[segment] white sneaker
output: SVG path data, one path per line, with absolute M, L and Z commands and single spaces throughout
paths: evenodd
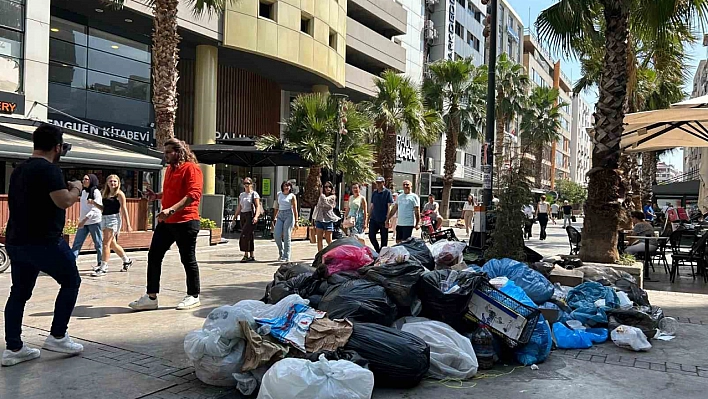
M 105 266 L 101 267 L 100 267 L 93 272 L 91 274 L 92 277 L 101 277 L 106 275 L 107 273 L 107 267 Z
M 158 298 L 150 299 L 149 294 L 145 294 L 137 300 L 130 303 L 129 307 L 135 310 L 140 310 L 138 311 L 147 310 L 154 310 L 158 309 Z
M 40 357 L 40 350 L 33 348 L 24 345 L 19 351 L 15 352 L 6 349 L 3 353 L 1 362 L 2 366 L 11 366 L 27 361 L 35 359 Z
M 200 306 L 200 301 L 198 297 L 194 297 L 190 295 L 188 295 L 184 297 L 184 299 L 177 305 L 176 309 L 179 310 L 186 310 L 198 307 Z
M 75 355 L 81 353 L 84 349 L 82 345 L 73 341 L 68 334 L 65 334 L 63 338 L 59 339 L 49 335 L 45 341 L 43 348 L 44 349 L 52 351 L 57 352 Z

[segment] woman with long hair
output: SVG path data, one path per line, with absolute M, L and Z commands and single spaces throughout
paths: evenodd
M 77 258 L 87 236 L 91 235 L 97 255 L 97 263 L 93 271 L 98 270 L 101 266 L 102 259 L 103 237 L 101 228 L 102 212 L 99 207 L 102 206 L 102 197 L 98 186 L 99 182 L 98 177 L 94 174 L 88 174 L 83 176 L 82 183 L 83 188 L 80 199 L 80 216 L 74 241 L 72 247 L 72 251 Z
M 127 255 L 124 249 L 118 244 L 117 240 L 123 221 L 125 221 L 128 232 L 133 232 L 127 208 L 127 202 L 126 197 L 121 188 L 120 178 L 116 175 L 110 175 L 107 179 L 102 194 L 102 198 L 103 204 L 101 208 L 103 212 L 102 222 L 103 244 L 102 250 L 103 254 L 102 260 L 99 268 L 92 273 L 92 277 L 99 277 L 104 276 L 107 272 L 107 267 L 110 256 L 111 249 L 113 249 L 123 262 L 122 272 L 127 272 L 132 265 L 132 261 Z
M 238 205 L 234 217 L 240 216 L 241 232 L 239 243 L 240 249 L 245 254 L 241 260 L 242 263 L 255 261 L 254 252 L 254 231 L 258 221 L 258 217 L 260 213 L 260 197 L 253 187 L 253 181 L 249 176 L 243 179 L 244 192 L 240 193 Z
M 292 184 L 286 181 L 281 184 L 281 192 L 279 192 L 277 198 L 273 224 L 274 224 L 274 238 L 279 251 L 279 261 L 286 262 L 290 262 L 291 242 L 291 234 L 293 229 L 298 230 L 298 219 L 297 200 L 295 194 L 292 193 Z
M 345 208 L 345 212 L 349 220 L 349 235 L 363 234 L 367 228 L 368 216 L 367 203 L 365 198 L 360 194 L 360 187 L 358 183 L 353 183 L 351 186 L 352 193 L 349 197 L 348 204 Z
M 315 214 L 314 214 L 318 251 L 321 251 L 323 247 L 323 238 L 325 239 L 328 245 L 332 242 L 332 235 L 334 231 L 334 223 L 338 221 L 339 217 L 334 213 L 337 203 L 337 198 L 334 192 L 332 182 L 328 181 L 327 180 L 321 188 L 319 200 L 315 208 Z
M 538 221 L 541 229 L 539 236 L 540 240 L 545 240 L 547 235 L 546 233 L 546 229 L 549 219 L 549 215 L 551 211 L 550 204 L 546 200 L 546 196 L 542 195 L 536 207 L 535 217 Z M 555 221 L 551 214 L 550 219 L 555 225 Z
M 466 233 L 469 235 L 473 227 L 474 215 L 474 208 L 476 204 L 474 197 L 471 193 L 468 197 L 467 200 L 464 204 L 463 209 L 463 216 L 465 225 Z

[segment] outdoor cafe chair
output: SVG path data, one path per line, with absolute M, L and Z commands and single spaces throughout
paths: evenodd
M 704 234 L 700 237 L 696 236 L 694 231 L 688 230 L 679 230 L 672 233 L 669 239 L 672 251 L 672 264 L 670 272 L 670 281 L 675 282 L 679 267 L 682 266 L 690 265 L 693 278 L 695 281 L 696 275 L 694 266 L 698 266 L 699 271 L 704 269 L 704 257 L 706 244 L 708 240 L 708 234 Z M 690 248 L 688 245 L 690 242 Z
M 570 248 L 570 255 L 578 255 L 581 243 L 581 233 L 575 228 L 571 226 L 567 226 L 566 231 L 568 236 Z
M 658 240 L 657 247 L 656 251 L 651 254 L 651 259 L 650 259 L 652 267 L 652 271 L 654 271 L 654 261 L 661 265 L 663 262 L 665 273 L 670 275 L 670 271 L 667 258 L 666 257 L 667 240 Z

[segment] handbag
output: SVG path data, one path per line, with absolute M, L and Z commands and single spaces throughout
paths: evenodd
M 260 214 L 260 212 L 257 212 L 256 206 L 255 203 L 255 192 L 253 192 L 251 196 L 251 211 L 252 213 L 254 218 L 259 218 Z
M 344 220 L 342 224 L 342 227 L 346 229 L 353 228 L 356 223 L 355 217 L 349 217 Z
M 576 216 L 574 215 L 571 216 L 571 221 L 574 222 L 576 222 Z

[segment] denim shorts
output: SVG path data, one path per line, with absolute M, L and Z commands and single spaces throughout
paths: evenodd
M 334 223 L 332 222 L 324 222 L 316 221 L 315 224 L 316 229 L 320 229 L 326 231 L 334 231 Z

